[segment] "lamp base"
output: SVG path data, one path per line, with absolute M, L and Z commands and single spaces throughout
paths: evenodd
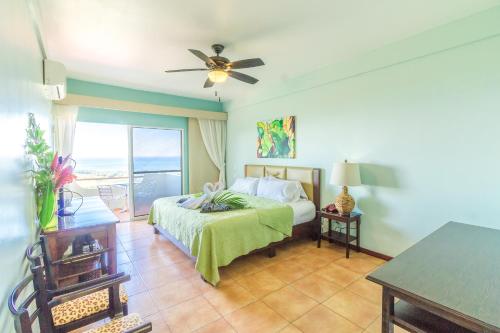
M 350 214 L 354 208 L 355 204 L 355 201 L 352 196 L 348 193 L 348 189 L 346 185 L 345 187 L 344 185 L 342 193 L 337 196 L 335 200 L 335 206 L 341 215 L 350 215 Z

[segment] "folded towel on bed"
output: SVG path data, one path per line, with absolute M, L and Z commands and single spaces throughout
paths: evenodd
M 223 190 L 223 185 L 220 181 L 214 184 L 210 183 L 206 183 L 203 187 L 203 194 L 200 196 L 196 196 L 190 197 L 185 200 L 181 201 L 183 198 L 177 202 L 178 206 L 183 208 L 196 210 L 203 206 L 205 203 L 210 203 L 213 197 Z

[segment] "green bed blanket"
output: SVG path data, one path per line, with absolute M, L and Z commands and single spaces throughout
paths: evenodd
M 196 269 L 211 285 L 216 285 L 220 279 L 217 267 L 226 266 L 237 257 L 247 254 L 253 250 L 264 247 L 273 242 L 279 241 L 292 234 L 293 211 L 290 206 L 268 199 L 248 195 L 238 194 L 246 200 L 250 208 L 216 213 L 202 213 L 198 210 L 192 210 L 178 207 L 176 203 L 181 197 L 171 197 L 158 199 L 153 204 L 149 217 L 149 224 L 157 224 L 162 228 L 166 230 L 189 250 L 191 255 L 197 257 L 196 264 Z

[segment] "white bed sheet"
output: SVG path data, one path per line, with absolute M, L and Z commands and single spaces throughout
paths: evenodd
M 316 214 L 316 208 L 313 202 L 309 200 L 300 200 L 298 201 L 285 203 L 292 207 L 294 215 L 294 225 L 296 225 L 313 220 Z

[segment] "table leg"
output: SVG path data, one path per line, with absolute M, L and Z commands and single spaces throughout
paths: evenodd
M 318 224 L 317 229 L 318 229 L 317 232 L 318 233 L 317 238 L 318 236 L 317 243 L 317 248 L 320 248 L 321 246 L 322 227 L 322 219 L 323 218 L 319 217 L 319 222 L 316 224 Z
M 331 243 L 334 241 L 331 239 L 332 235 L 332 220 L 330 219 L 328 219 L 328 231 L 329 243 Z
M 391 295 L 387 287 L 383 287 L 382 296 L 382 333 L 394 333 L 394 325 L 390 317 L 394 315 L 394 296 Z
M 356 221 L 356 238 L 357 236 L 356 242 L 357 252 L 360 252 L 360 221 L 359 217 Z
M 350 223 L 348 220 L 346 223 L 346 258 L 349 258 L 350 244 L 349 240 L 350 232 Z

